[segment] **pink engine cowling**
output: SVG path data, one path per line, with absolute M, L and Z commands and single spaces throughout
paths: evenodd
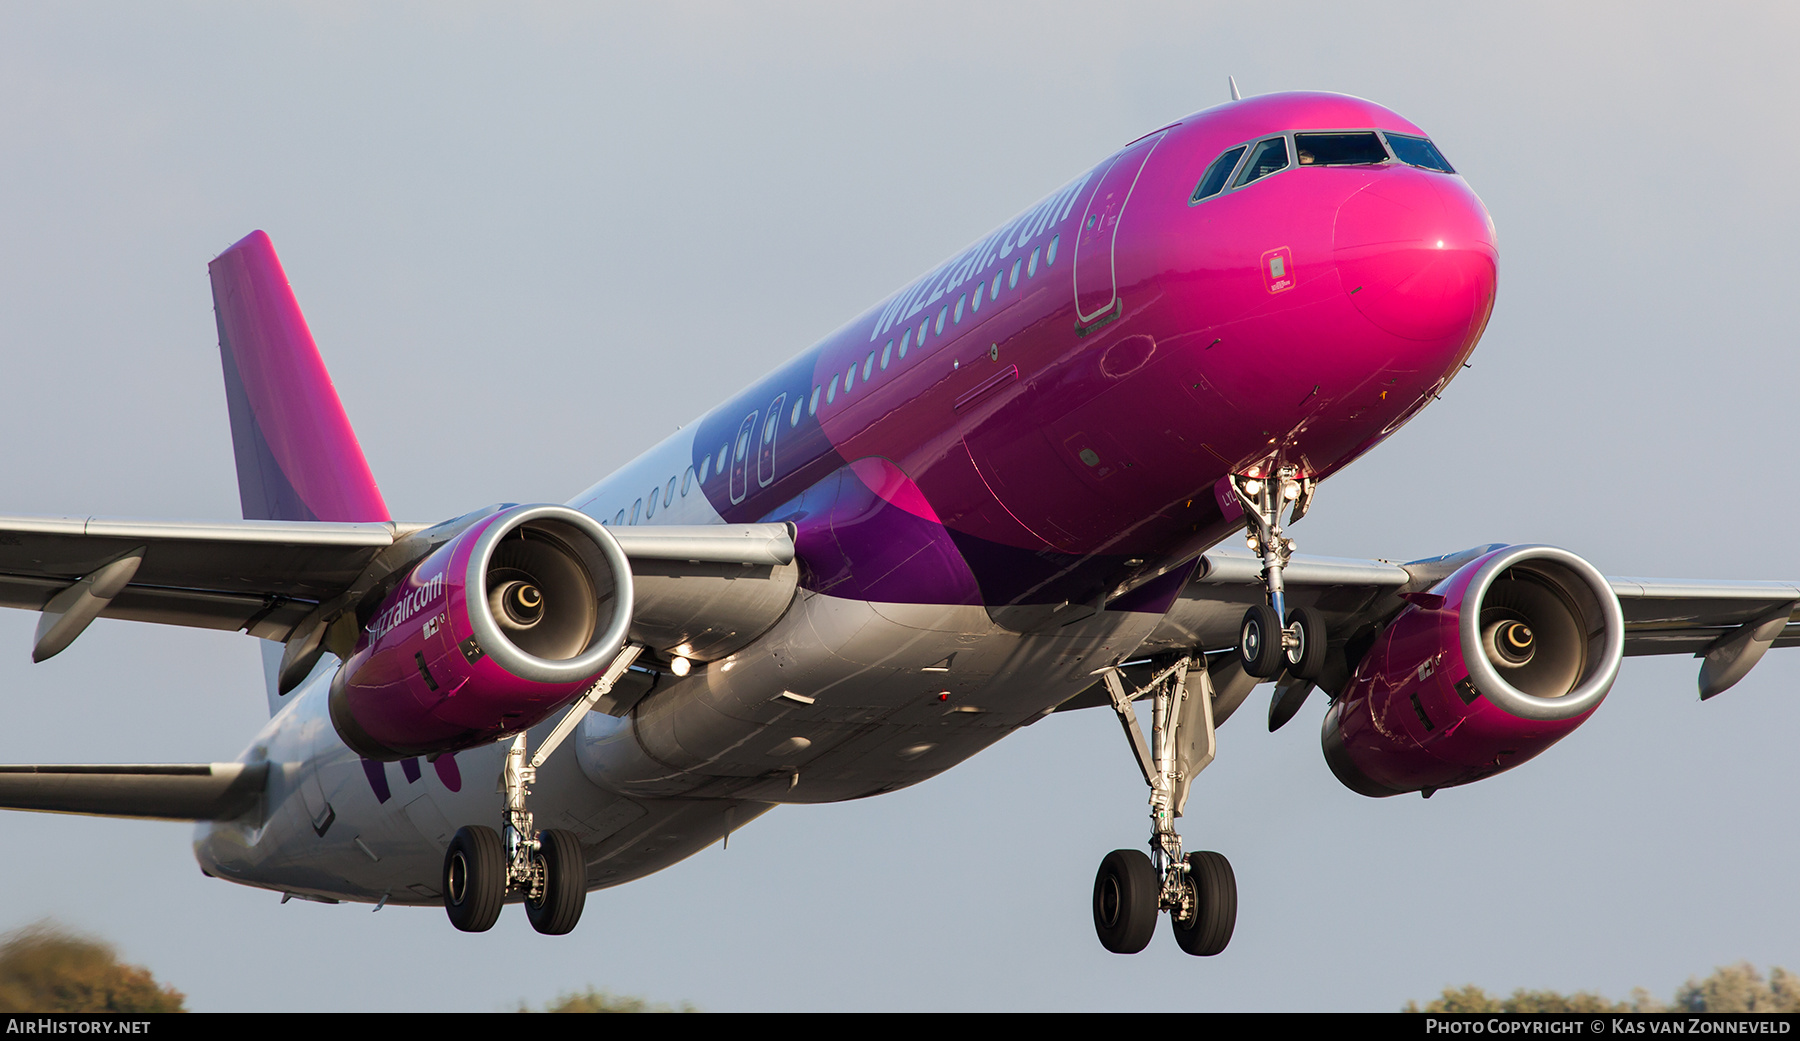
M 609 664 L 624 643 L 634 604 L 629 562 L 611 535 L 598 522 L 566 506 L 518 506 L 483 518 L 420 561 L 365 620 L 355 651 L 334 676 L 329 695 L 330 716 L 338 733 L 352 750 L 371 759 L 390 760 L 467 748 L 534 725 L 564 705 Z
M 1340 781 L 1358 793 L 1377 797 L 1465 784 L 1504 771 L 1539 754 L 1587 720 L 1611 688 L 1623 656 L 1624 624 L 1616 594 L 1593 566 L 1576 555 L 1552 546 L 1509 546 L 1472 560 L 1426 593 L 1408 595 L 1409 605 L 1382 631 L 1325 717 L 1322 741 L 1327 762 Z

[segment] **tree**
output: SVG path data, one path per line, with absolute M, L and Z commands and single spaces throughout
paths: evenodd
M 681 1012 L 687 1013 L 699 1011 L 693 1006 L 684 1002 L 679 1009 L 664 1005 L 653 1005 L 638 997 L 613 995 L 606 991 L 590 987 L 585 991 L 561 994 L 557 999 L 540 1010 L 534 1010 L 521 1004 L 519 1012 L 540 1011 L 550 1013 L 610 1013 Z
M 184 1012 L 184 996 L 173 988 L 159 984 L 145 967 L 121 964 L 113 947 L 101 941 L 72 933 L 47 920 L 6 935 L 0 945 L 0 1012 Z
M 1600 995 L 1585 991 L 1567 995 L 1551 991 L 1515 990 L 1509 998 L 1494 998 L 1472 983 L 1460 988 L 1446 987 L 1439 997 L 1422 1008 L 1410 1000 L 1402 1012 L 1457 1013 L 1655 1012 L 1666 1011 L 1713 1013 L 1762 1012 L 1800 1012 L 1800 977 L 1780 967 L 1773 968 L 1767 981 L 1746 961 L 1718 968 L 1703 980 L 1688 979 L 1666 1007 L 1641 988 L 1634 989 L 1628 1002 L 1612 1003 Z
M 1676 993 L 1672 1006 L 1675 1011 L 1725 1013 L 1748 1012 L 1800 1012 L 1800 978 L 1780 967 L 1773 968 L 1767 983 L 1749 962 L 1741 962 L 1734 965 L 1717 968 L 1712 975 L 1703 980 L 1690 979 Z

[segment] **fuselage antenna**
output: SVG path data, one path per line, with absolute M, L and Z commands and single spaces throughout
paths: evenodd
M 1236 101 L 1241 100 L 1242 96 L 1233 76 L 1228 75 L 1228 82 L 1232 101 Z

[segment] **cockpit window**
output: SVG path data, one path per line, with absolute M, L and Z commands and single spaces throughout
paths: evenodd
M 1294 138 L 1299 166 L 1327 166 L 1379 164 L 1388 161 L 1389 155 L 1374 132 L 1339 132 L 1335 133 L 1297 133 Z
M 1415 167 L 1450 173 L 1456 172 L 1428 139 L 1397 134 L 1391 132 L 1386 135 L 1396 157 L 1402 162 Z
M 1224 187 L 1239 160 L 1247 150 L 1248 146 L 1239 146 L 1229 150 L 1216 159 L 1207 169 L 1195 190 L 1190 202 L 1195 203 L 1219 193 Z
M 1254 151 L 1235 181 L 1233 187 L 1241 187 L 1290 166 L 1286 140 L 1283 136 L 1262 141 L 1256 145 Z

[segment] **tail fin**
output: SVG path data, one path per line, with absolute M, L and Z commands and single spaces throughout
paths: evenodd
M 391 520 L 389 513 L 268 236 L 259 229 L 230 247 L 209 264 L 243 516 L 247 519 L 361 522 Z
M 209 265 L 243 517 L 247 519 L 358 522 L 391 520 L 387 509 L 268 236 L 259 229 L 230 247 Z M 262 647 L 269 708 L 272 715 L 281 705 L 278 676 L 285 648 L 280 644 L 265 641 Z

